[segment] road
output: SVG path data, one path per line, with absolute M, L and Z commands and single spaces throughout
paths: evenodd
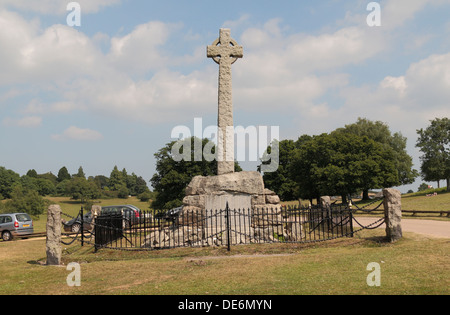
M 412 232 L 429 236 L 433 237 L 444 238 L 450 238 L 450 221 L 425 220 L 417 219 L 402 219 L 402 231 L 407 232 Z M 358 222 L 365 226 L 366 226 L 378 220 L 378 218 L 372 217 L 357 217 Z M 379 227 L 385 229 L 385 223 Z

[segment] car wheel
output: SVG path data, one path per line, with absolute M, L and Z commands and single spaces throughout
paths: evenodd
M 81 225 L 77 223 L 76 223 L 72 225 L 71 230 L 74 233 L 79 233 L 81 229 Z
M 12 240 L 12 234 L 8 231 L 4 231 L 2 235 L 2 239 L 5 241 L 9 241 Z

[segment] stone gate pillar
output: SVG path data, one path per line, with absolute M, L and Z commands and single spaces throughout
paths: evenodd
M 390 242 L 394 242 L 402 238 L 402 233 L 401 220 L 402 216 L 401 205 L 401 194 L 399 190 L 393 189 L 383 189 L 384 201 L 384 206 L 386 229 L 386 235 Z
M 47 261 L 47 265 L 53 266 L 57 266 L 61 264 L 61 256 L 62 252 L 61 245 L 61 209 L 59 205 L 50 205 L 47 212 L 47 223 L 46 228 L 47 232 L 46 245 Z

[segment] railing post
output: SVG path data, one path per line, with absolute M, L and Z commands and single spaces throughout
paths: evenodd
M 84 211 L 83 207 L 81 207 L 80 212 L 80 216 L 81 226 L 80 230 L 81 236 L 81 245 L 83 248 L 84 244 Z
M 350 200 L 349 207 L 348 206 L 349 210 L 349 219 L 350 223 L 351 237 L 354 237 L 353 228 L 353 219 L 352 204 Z
M 227 235 L 227 249 L 229 253 L 231 250 L 230 232 L 231 232 L 230 222 L 229 213 L 229 205 L 227 201 L 226 208 L 226 217 Z

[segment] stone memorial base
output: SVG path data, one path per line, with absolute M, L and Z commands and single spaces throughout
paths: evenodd
M 222 175 L 205 177 L 201 176 L 195 177 L 186 189 L 186 196 L 183 201 L 183 209 L 177 221 L 177 229 L 167 229 L 163 236 L 163 240 L 159 241 L 160 235 L 152 236 L 148 239 L 147 245 L 158 246 L 213 245 L 226 244 L 227 232 L 226 224 L 227 219 L 225 210 L 228 202 L 229 223 L 231 227 L 230 243 L 234 245 L 248 243 L 257 243 L 261 240 L 271 240 L 276 236 L 287 236 L 282 225 L 280 198 L 273 192 L 265 188 L 262 176 L 257 172 L 240 172 Z M 234 232 L 236 230 L 245 232 Z
M 257 172 L 238 172 L 223 175 L 203 177 L 204 176 L 198 176 L 193 179 L 186 190 L 186 196 L 183 201 L 184 212 L 188 211 L 219 210 L 225 209 L 227 201 L 230 209 L 249 209 L 256 210 L 260 208 L 270 208 L 277 212 L 281 210 L 280 199 L 274 192 L 264 188 L 264 183 L 261 174 Z

